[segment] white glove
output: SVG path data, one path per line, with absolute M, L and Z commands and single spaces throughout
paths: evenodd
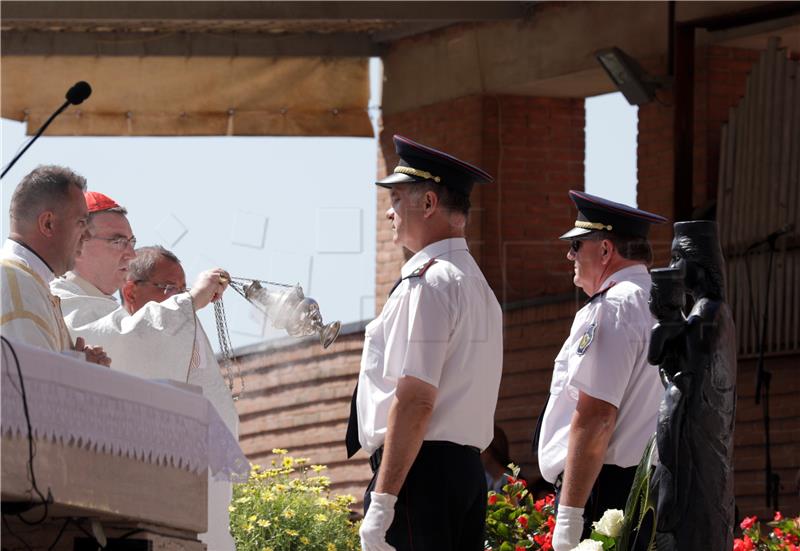
M 554 551 L 572 551 L 580 542 L 584 524 L 583 514 L 584 508 L 571 507 L 559 504 L 556 519 L 556 523 L 553 535 L 552 544 Z
M 362 551 L 395 551 L 395 548 L 386 542 L 386 534 L 393 520 L 395 512 L 394 507 L 397 500 L 395 495 L 371 492 L 371 501 L 370 506 L 362 522 L 359 533 L 362 547 Z

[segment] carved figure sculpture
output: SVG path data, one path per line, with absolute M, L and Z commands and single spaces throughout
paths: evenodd
M 660 408 L 657 432 L 659 462 L 653 476 L 658 495 L 657 547 L 659 551 L 683 550 L 728 551 L 732 548 L 734 520 L 732 452 L 735 415 L 735 382 L 736 372 L 735 331 L 729 307 L 724 301 L 724 262 L 714 222 L 706 221 L 676 222 L 670 268 L 652 270 L 651 310 L 658 321 L 652 332 L 649 361 L 659 367 L 666 394 Z M 687 292 L 693 303 L 688 316 L 684 317 L 682 310 Z

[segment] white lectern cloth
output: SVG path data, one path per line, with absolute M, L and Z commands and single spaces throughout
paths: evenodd
M 143 462 L 172 466 L 200 473 L 209 469 L 217 480 L 247 480 L 249 464 L 236 440 L 206 397 L 157 381 L 147 380 L 121 373 L 77 359 L 11 340 L 22 371 L 33 433 L 36 438 L 79 446 L 96 452 L 135 458 Z M 27 432 L 17 368 L 11 351 L 4 343 L 2 349 L 2 380 L 0 384 L 2 395 L 0 426 L 4 435 L 25 436 Z

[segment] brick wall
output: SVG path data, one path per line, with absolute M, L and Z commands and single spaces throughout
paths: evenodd
M 507 310 L 504 316 L 504 365 L 495 419 L 505 432 L 509 441 L 511 459 L 522 467 L 522 472 L 530 480 L 540 476 L 537 463 L 531 452 L 531 442 L 538 417 L 542 410 L 549 390 L 554 360 L 568 334 L 574 316 L 581 305 L 573 300 L 561 300 L 553 303 Z
M 800 511 L 800 402 L 797 398 L 800 393 L 800 382 L 797 369 L 800 359 L 798 355 L 771 356 L 765 360 L 765 368 L 772 373 L 770 398 L 771 438 L 771 458 L 773 470 L 780 476 L 780 487 L 779 506 L 786 515 L 797 515 Z M 735 470 L 735 491 L 740 515 L 757 515 L 761 518 L 771 518 L 773 510 L 765 505 L 765 463 L 763 419 L 763 404 L 755 405 L 755 387 L 756 359 L 739 360 L 737 387 L 737 407 L 734 460 Z
M 240 353 L 239 360 L 246 384 L 246 395 L 235 404 L 240 417 L 240 445 L 250 461 L 257 464 L 269 464 L 272 448 L 286 448 L 296 457 L 307 457 L 314 463 L 326 464 L 336 493 L 352 493 L 360 502 L 371 474 L 364 452 L 360 452 L 353 460 L 347 461 L 344 443 L 351 398 L 357 379 L 363 342 L 363 328 L 351 325 L 345 328 L 333 346 L 324 351 L 316 339 L 300 341 L 291 340 L 269 346 L 260 350 Z

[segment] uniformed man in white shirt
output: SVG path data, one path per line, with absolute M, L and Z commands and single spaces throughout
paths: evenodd
M 608 508 L 624 509 L 635 471 L 648 440 L 656 430 L 657 413 L 663 392 L 657 369 L 647 363 L 648 342 L 654 321 L 648 306 L 651 283 L 648 268 L 653 259 L 647 235 L 651 224 L 666 222 L 663 217 L 581 192 L 571 190 L 570 197 L 579 211 L 574 227 L 560 238 L 571 242 L 567 257 L 574 265 L 574 283 L 591 298 L 576 315 L 569 335 L 555 361 L 549 397 L 537 428 L 534 444 L 543 477 L 557 486 L 558 508 L 553 543 L 554 551 L 570 551 L 591 532 L 591 521 L 597 521 Z
M 76 257 L 87 235 L 88 214 L 83 195 L 86 179 L 67 168 L 52 165 L 38 167 L 23 178 L 12 196 L 10 208 L 10 233 L 0 252 L 0 288 L 2 292 L 2 314 L 0 318 L 0 333 L 7 338 L 56 352 L 83 351 L 87 361 L 107 366 L 111 362 L 101 347 L 85 346 L 83 338 L 73 342 L 63 320 L 58 298 L 51 294 L 48 285 L 57 276 L 72 268 Z
M 353 400 L 347 438 L 348 457 L 361 447 L 369 454 L 374 475 L 365 495 L 365 517 L 360 530 L 363 551 L 427 549 L 469 551 L 483 550 L 486 501 L 486 482 L 479 453 L 492 441 L 494 416 L 502 368 L 502 312 L 494 294 L 469 251 L 464 236 L 472 186 L 493 181 L 487 173 L 449 155 L 399 136 L 393 138 L 400 162 L 391 175 L 376 183 L 390 190 L 391 206 L 385 215 L 392 228 L 394 242 L 414 254 L 402 268 L 399 279 L 380 315 L 367 326 L 358 384 Z

